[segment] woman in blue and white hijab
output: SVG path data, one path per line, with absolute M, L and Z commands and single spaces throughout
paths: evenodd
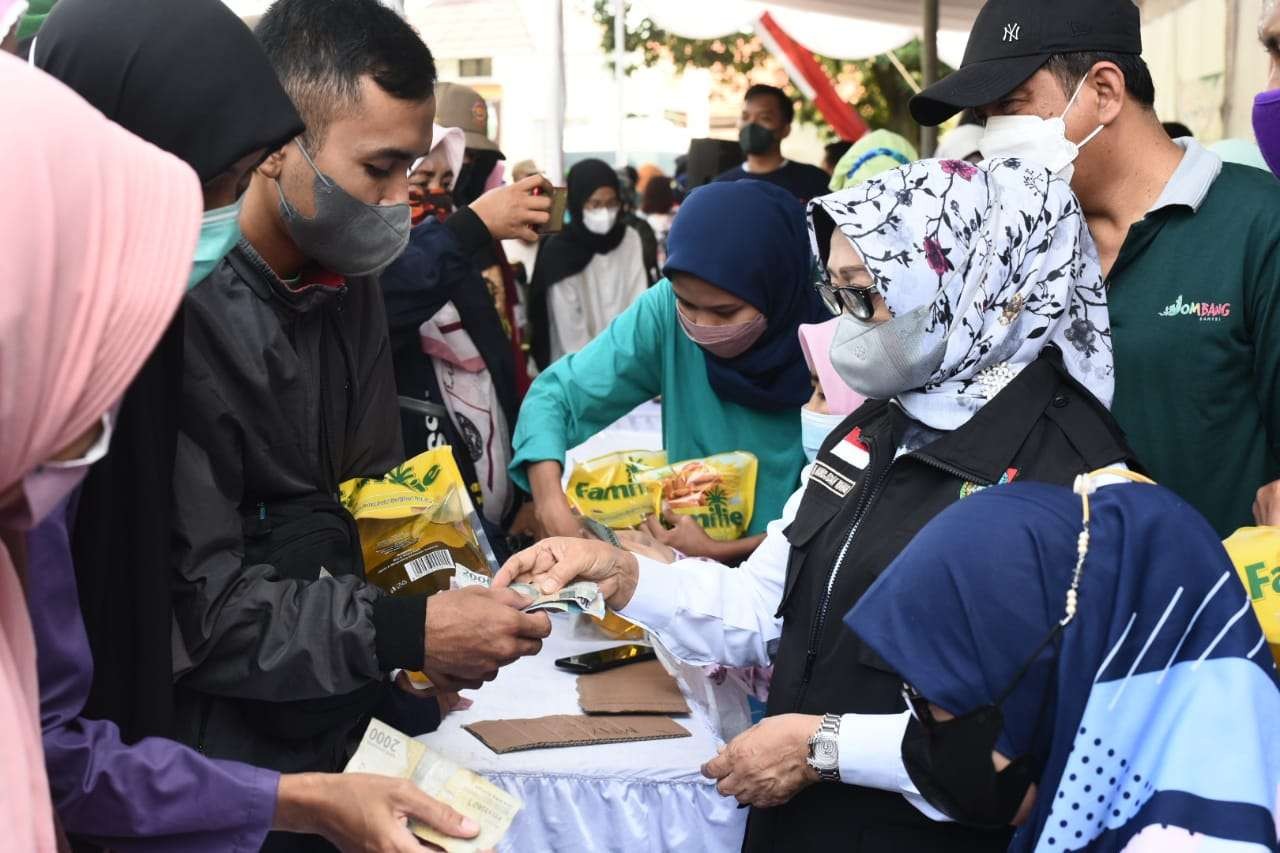
M 832 310 L 843 314 L 831 351 L 833 364 L 852 388 L 872 399 L 893 399 L 916 421 L 938 432 L 961 427 L 1051 343 L 1061 350 L 1066 371 L 1109 408 L 1114 390 L 1111 333 L 1101 268 L 1079 204 L 1066 183 L 1052 178 L 1046 170 L 1012 158 L 974 165 L 961 161 L 921 161 L 889 172 L 855 187 L 810 202 L 811 248 L 827 269 L 825 294 Z
M 1210 525 L 1186 503 L 1162 487 L 1127 483 L 1101 486 L 1089 499 L 1087 553 L 1080 570 L 1074 617 L 1062 626 L 1076 566 L 1082 526 L 1082 500 L 1063 487 L 1026 483 L 994 488 L 954 505 L 923 529 L 845 619 L 851 629 L 905 679 L 916 713 L 902 745 L 909 774 L 932 803 L 956 819 L 982 823 L 1024 809 L 1011 851 L 1236 851 L 1277 849 L 1277 795 L 1280 778 L 1280 692 L 1272 656 L 1233 566 Z M 1035 796 L 1028 812 L 1024 798 L 1029 790 Z

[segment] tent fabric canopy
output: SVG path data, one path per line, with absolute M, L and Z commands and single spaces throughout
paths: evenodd
M 663 29 L 685 38 L 708 39 L 754 29 L 760 16 L 766 12 L 797 41 L 815 53 L 836 59 L 855 60 L 877 56 L 901 46 L 922 35 L 922 12 L 920 4 L 901 0 L 771 0 L 764 2 L 749 0 L 700 0 L 696 4 L 683 0 L 638 0 L 632 5 L 633 13 L 647 16 Z M 982 0 L 940 0 L 939 56 L 950 66 L 958 66 L 963 56 L 969 29 L 982 4 Z

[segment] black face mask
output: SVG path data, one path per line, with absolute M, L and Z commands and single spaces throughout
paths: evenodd
M 1003 726 L 1003 716 L 998 706 L 988 705 L 946 722 L 926 722 L 914 717 L 909 721 L 903 742 L 903 760 L 909 776 L 926 799 L 957 822 L 978 827 L 1000 828 L 1010 826 L 1035 778 L 1027 756 L 1020 756 L 1001 772 L 994 771 L 992 753 Z
M 1000 707 L 1044 649 L 1058 637 L 1063 626 L 1056 627 L 1021 668 L 1011 683 L 994 702 L 947 721 L 939 721 L 934 718 L 925 700 L 908 688 L 906 697 L 914 712 L 903 739 L 902 756 L 910 778 L 927 800 L 958 823 L 985 828 L 1007 828 L 1017 815 L 1028 791 L 1040 774 L 1029 755 L 1018 756 L 1002 771 L 996 771 L 991 756 L 1005 725 Z
M 739 135 L 739 144 L 744 153 L 750 155 L 758 155 L 768 153 L 773 147 L 777 140 L 773 131 L 759 124 L 751 123 L 741 128 Z

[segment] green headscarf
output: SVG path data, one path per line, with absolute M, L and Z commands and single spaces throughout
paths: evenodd
M 849 149 L 836 166 L 829 185 L 833 192 L 854 186 L 888 171 L 919 159 L 916 149 L 903 137 L 891 131 L 881 129 L 866 134 Z
M 23 40 L 35 35 L 51 10 L 56 0 L 29 0 L 27 10 L 20 20 L 18 35 L 19 41 Z

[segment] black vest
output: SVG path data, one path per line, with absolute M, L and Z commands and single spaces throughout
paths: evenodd
M 1135 465 L 1119 427 L 1096 398 L 1064 372 L 1058 350 L 1049 348 L 964 426 L 905 456 L 894 459 L 909 422 L 898 406 L 882 401 L 867 402 L 828 437 L 815 463 L 795 520 L 785 531 L 792 548 L 779 613 L 785 623 L 775 657 L 768 714 L 891 714 L 903 711 L 902 680 L 842 623 L 845 615 L 920 529 L 947 506 L 978 489 L 1014 479 L 1070 484 L 1078 474 L 1123 461 Z M 1012 831 L 985 831 L 929 820 L 898 794 L 845 784 L 823 783 L 811 786 L 781 807 L 752 810 L 745 850 L 942 851 L 1004 851 Z

